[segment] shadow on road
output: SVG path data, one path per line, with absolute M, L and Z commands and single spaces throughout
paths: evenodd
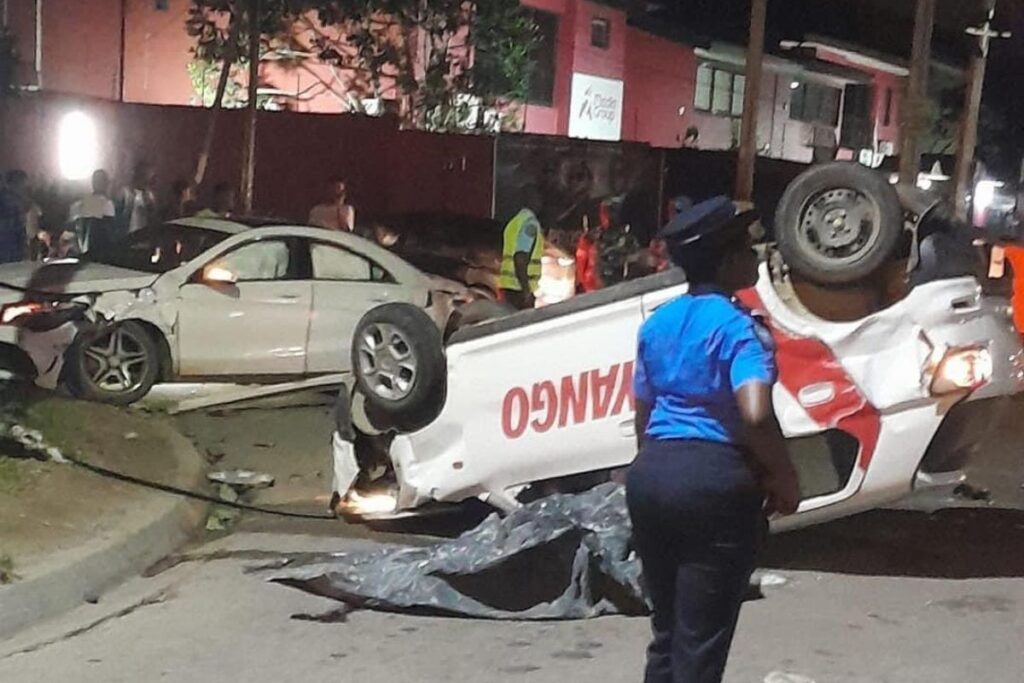
M 1024 511 L 1003 509 L 965 508 L 941 510 L 932 514 L 910 511 L 879 510 L 823 525 L 773 536 L 766 547 L 761 563 L 765 568 L 816 571 L 859 575 L 959 579 L 982 578 L 1012 578 L 1024 576 Z

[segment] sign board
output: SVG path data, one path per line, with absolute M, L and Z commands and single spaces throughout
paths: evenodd
M 600 140 L 617 141 L 621 139 L 621 132 L 623 101 L 623 84 L 621 80 L 604 78 L 573 72 L 571 90 L 570 114 L 568 132 L 570 137 Z

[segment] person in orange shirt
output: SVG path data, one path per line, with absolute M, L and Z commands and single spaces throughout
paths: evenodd
M 1009 263 L 1012 269 L 1013 294 L 1011 299 L 1014 325 L 1020 334 L 1024 335 L 1024 247 L 1012 246 L 1004 247 L 1005 258 Z

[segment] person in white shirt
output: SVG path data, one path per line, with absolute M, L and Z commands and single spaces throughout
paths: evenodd
M 75 247 L 81 254 L 88 250 L 94 234 L 101 243 L 108 235 L 98 235 L 101 231 L 108 233 L 112 228 L 113 220 L 116 214 L 114 203 L 109 196 L 110 188 L 110 178 L 106 171 L 99 169 L 92 174 L 92 193 L 73 203 L 70 209 L 68 222 L 75 239 Z
M 310 225 L 333 230 L 353 231 L 355 227 L 355 208 L 347 203 L 347 188 L 345 179 L 336 178 L 331 180 L 328 186 L 329 190 L 329 201 L 314 206 L 309 215 L 308 221 Z
M 156 219 L 156 200 L 154 191 L 156 176 L 155 171 L 151 165 L 146 162 L 141 162 L 135 168 L 132 178 L 131 186 L 124 189 L 121 195 L 118 210 L 118 216 L 122 235 L 129 234 L 148 226 L 150 222 Z

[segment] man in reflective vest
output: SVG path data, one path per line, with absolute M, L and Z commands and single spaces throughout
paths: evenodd
M 503 300 L 520 310 L 533 308 L 535 304 L 535 294 L 539 286 L 544 248 L 544 238 L 540 222 L 532 209 L 523 207 L 507 224 L 504 231 L 502 261 L 499 283 Z

